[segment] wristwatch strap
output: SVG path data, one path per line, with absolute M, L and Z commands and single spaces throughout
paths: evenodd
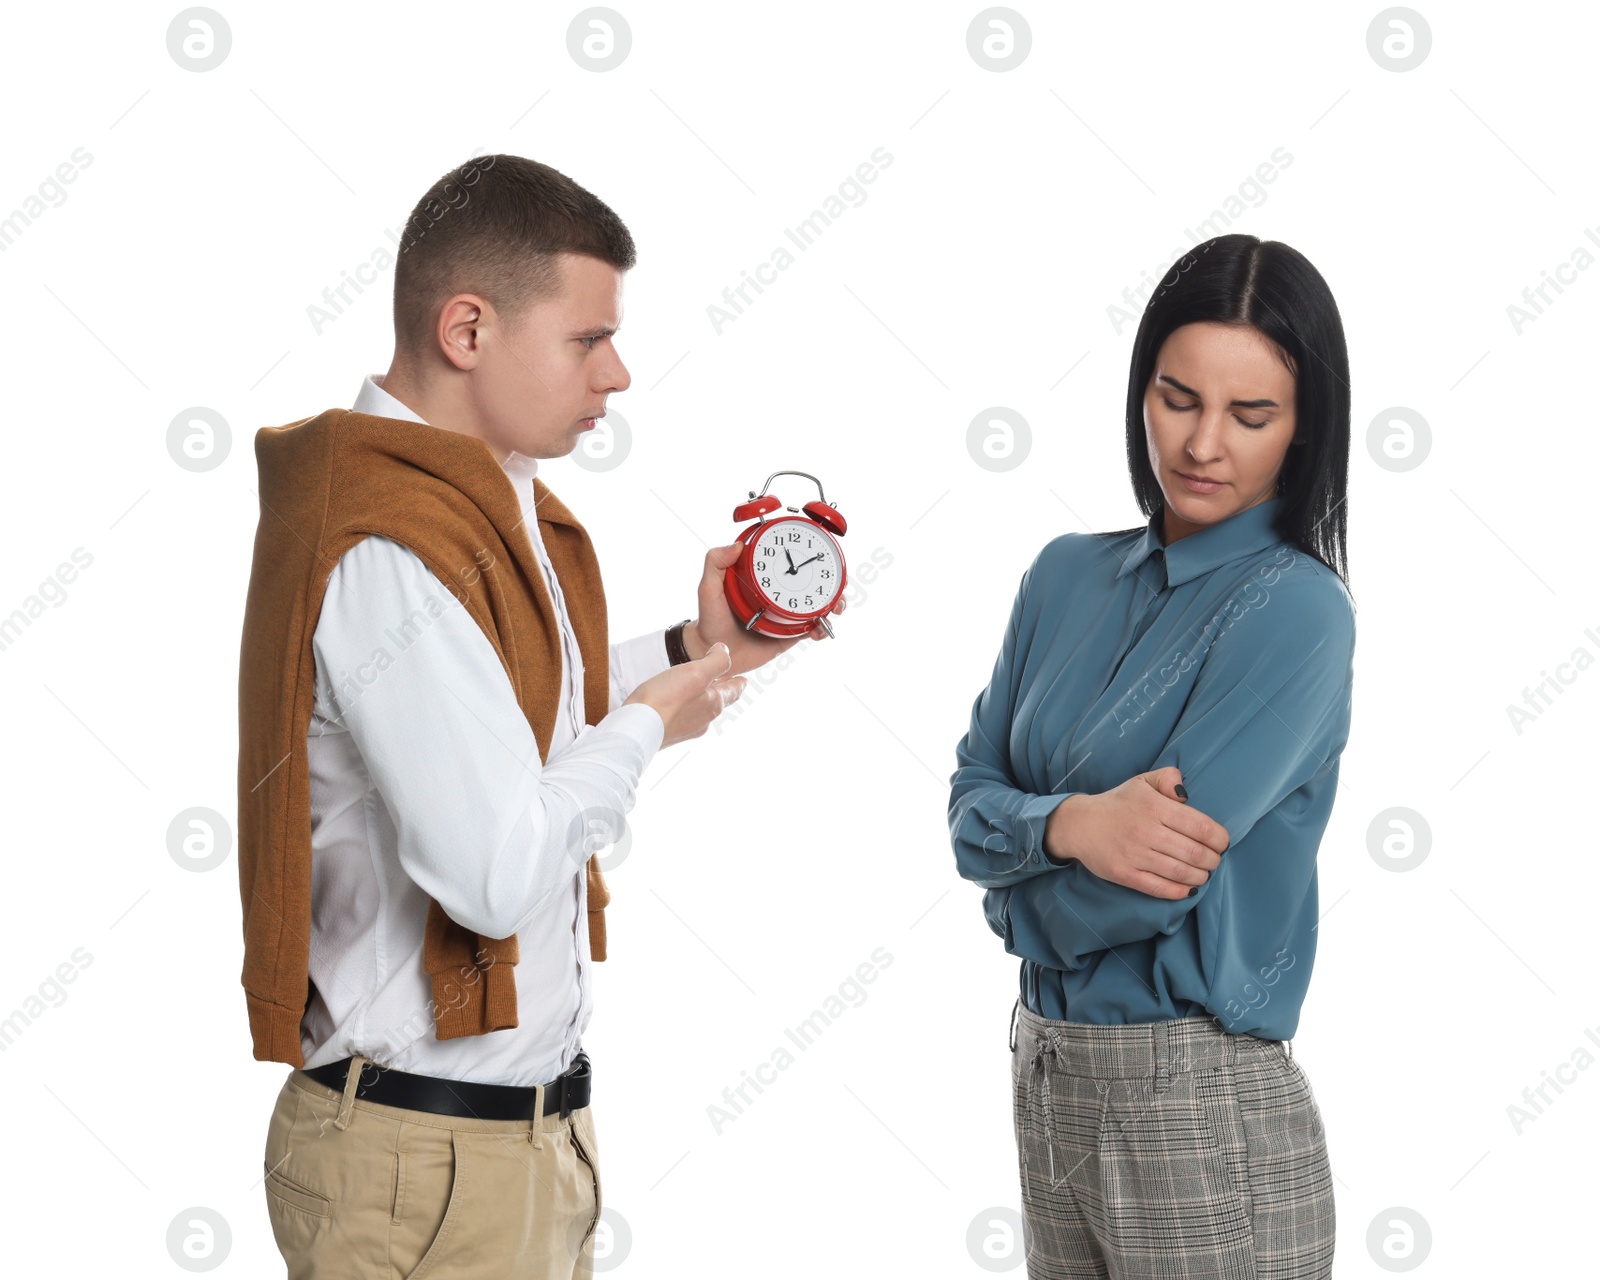
M 683 642 L 683 631 L 691 620 L 686 619 L 668 628 L 665 633 L 666 650 L 669 658 L 670 665 L 677 666 L 692 660 Z

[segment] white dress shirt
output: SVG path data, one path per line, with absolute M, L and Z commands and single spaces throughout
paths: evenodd
M 621 705 L 637 684 L 669 666 L 663 630 L 610 646 L 610 713 L 596 726 L 585 725 L 582 657 L 535 516 L 533 486 L 538 460 L 513 452 L 502 465 L 515 491 L 557 615 L 563 651 L 561 700 L 547 761 L 541 764 L 535 737 L 500 659 L 477 623 L 413 550 L 372 534 L 345 552 L 330 575 L 313 639 L 317 684 L 308 738 L 312 835 L 312 923 L 310 975 L 315 987 L 301 1027 L 305 1064 L 312 1067 L 360 1053 L 388 1067 L 457 1080 L 520 1085 L 551 1082 L 572 1063 L 591 1013 L 584 849 L 573 837 L 580 815 L 591 808 L 628 813 L 642 772 L 663 742 L 661 715 L 644 704 Z M 455 921 L 488 937 L 518 936 L 517 1027 L 443 1041 L 434 1036 L 432 983 L 421 962 L 429 897 Z M 368 377 L 352 409 L 420 423 L 424 420 Z

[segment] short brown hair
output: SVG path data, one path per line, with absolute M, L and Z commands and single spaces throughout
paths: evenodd
M 429 339 L 439 306 L 449 297 L 464 290 L 484 295 L 503 316 L 515 322 L 536 299 L 553 293 L 561 286 L 554 255 L 566 252 L 592 256 L 623 271 L 633 268 L 637 256 L 630 232 L 610 207 L 556 169 L 520 155 L 494 154 L 475 157 L 441 177 L 418 202 L 408 218 L 399 250 L 394 282 L 394 324 L 397 349 L 405 353 L 421 350 Z

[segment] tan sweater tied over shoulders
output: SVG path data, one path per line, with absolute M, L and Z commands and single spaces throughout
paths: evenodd
M 333 409 L 305 420 L 256 432 L 260 505 L 239 655 L 238 855 L 244 932 L 243 978 L 254 1058 L 303 1066 L 300 1025 L 309 997 L 312 861 L 307 744 L 315 681 L 312 641 L 328 578 L 343 552 L 369 535 L 382 535 L 411 549 L 469 611 L 503 663 L 546 761 L 560 703 L 562 657 L 557 617 L 510 480 L 483 440 L 429 425 Z M 517 1026 L 517 939 L 487 939 L 457 923 L 430 899 L 422 961 L 431 978 L 437 1039 L 448 1039 Z M 586 530 L 537 476 L 534 483 L 540 534 L 557 575 L 585 668 L 584 705 L 587 723 L 598 723 L 609 711 L 608 622 L 599 566 Z M 604 909 L 610 896 L 594 856 L 586 864 L 590 947 L 594 960 L 605 959 Z

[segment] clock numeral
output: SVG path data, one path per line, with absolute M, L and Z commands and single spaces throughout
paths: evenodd
M 771 587 L 770 576 L 764 576 L 760 579 L 762 587 L 770 589 Z
M 788 532 L 788 540 L 792 542 L 799 542 L 802 536 L 800 530 L 792 530 Z

